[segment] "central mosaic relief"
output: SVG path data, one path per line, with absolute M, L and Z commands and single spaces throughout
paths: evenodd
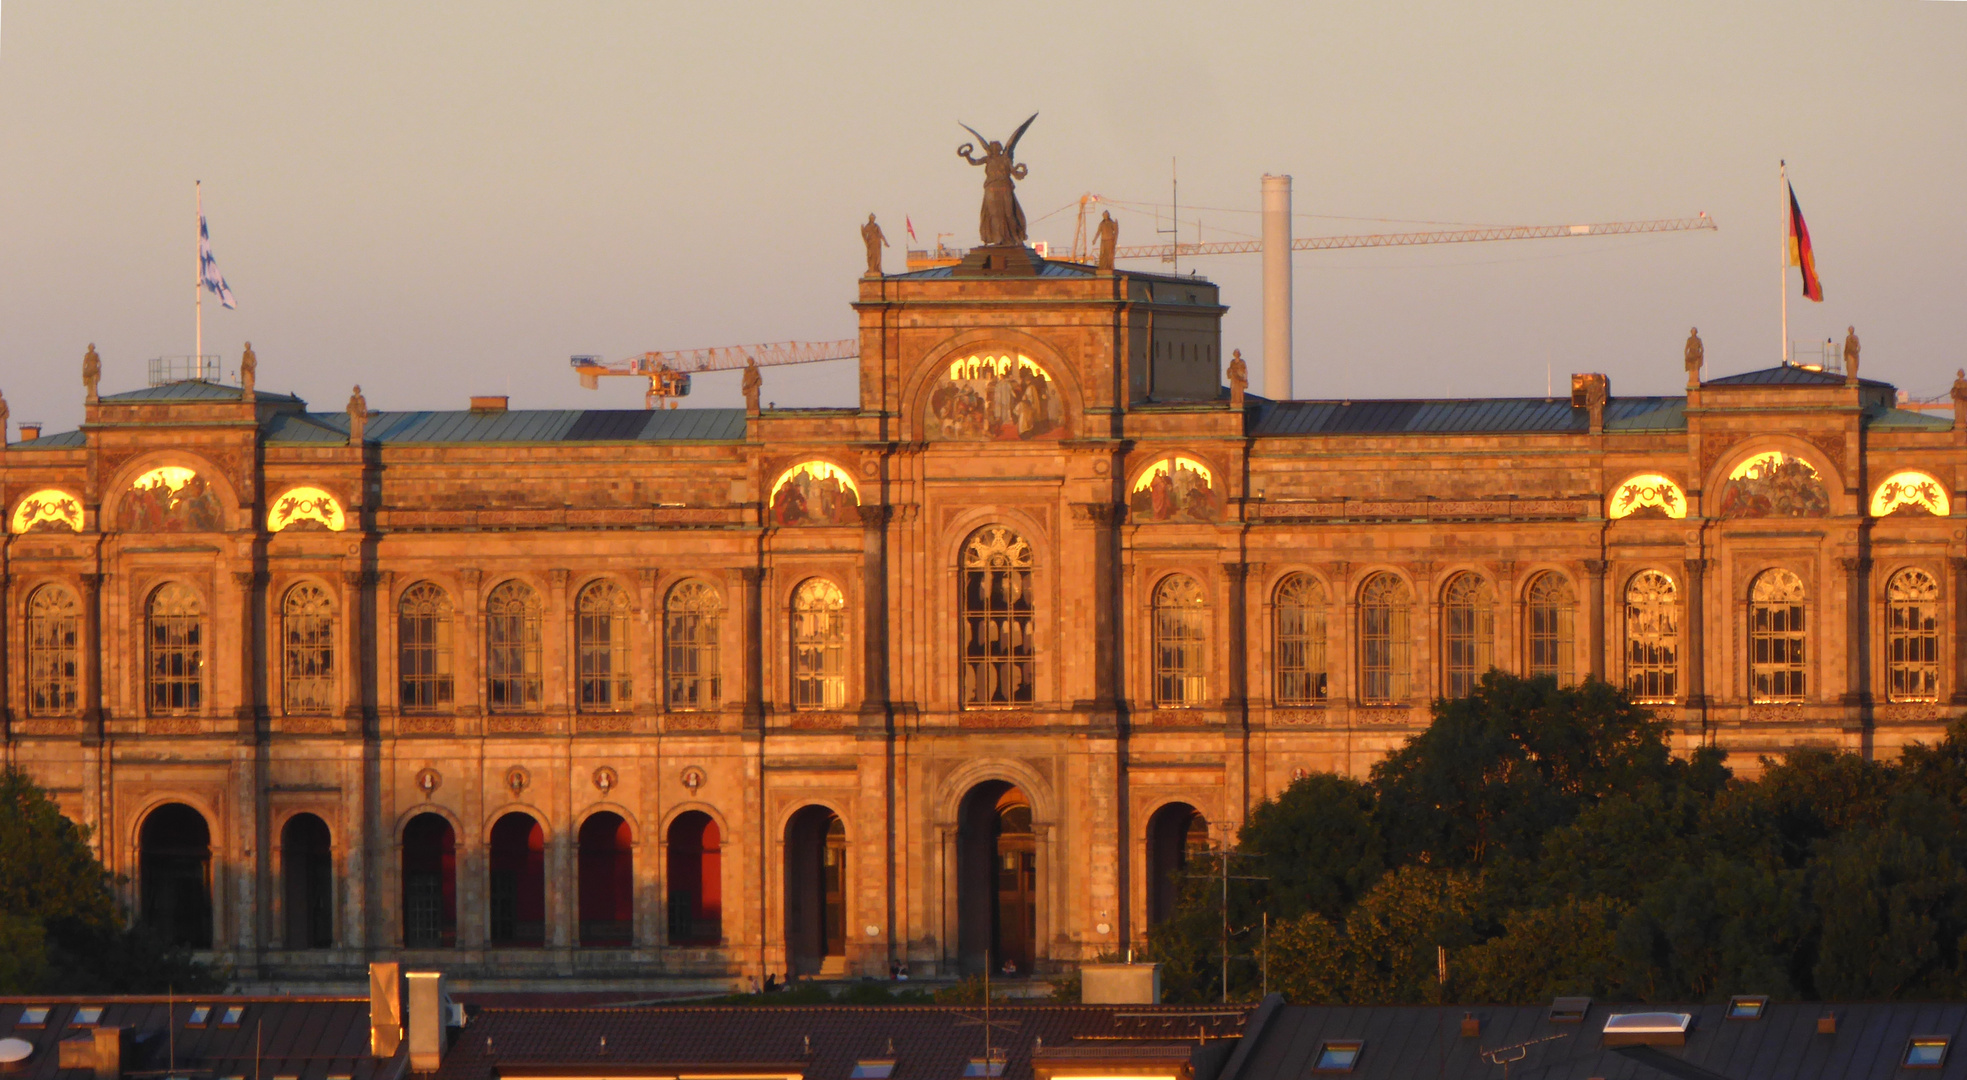
M 783 472 L 774 485 L 770 496 L 771 516 L 774 523 L 782 526 L 859 524 L 859 497 L 856 483 L 846 471 L 827 461 L 806 461 Z
M 1806 460 L 1778 451 L 1769 451 L 1751 457 L 1734 468 L 1722 488 L 1718 504 L 1720 518 L 1821 517 L 1829 513 L 1829 495 L 1815 467 Z
M 1065 437 L 1064 398 L 1050 373 L 1029 356 L 1010 353 L 976 353 L 951 361 L 937 377 L 928 394 L 925 434 L 928 439 L 958 439 L 1000 441 L 1022 441 Z
M 193 469 L 166 465 L 146 472 L 133 482 L 119 509 L 118 526 L 123 532 L 209 532 L 222 530 L 223 506 L 218 496 Z

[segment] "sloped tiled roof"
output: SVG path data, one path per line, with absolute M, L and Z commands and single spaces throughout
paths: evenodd
M 8 1080 L 58 1080 L 90 1074 L 59 1068 L 59 1042 L 89 1032 L 72 1024 L 77 1009 L 92 1004 L 102 1007 L 99 1026 L 127 1028 L 121 1075 L 148 1074 L 166 1078 L 174 1065 L 178 1076 L 253 1077 L 257 1067 L 258 1076 L 324 1080 L 331 1076 L 362 1080 L 392 1080 L 401 1075 L 404 1061 L 369 1057 L 369 1004 L 366 998 L 251 998 L 213 997 L 145 997 L 36 999 L 12 997 L 0 1001 L 0 1037 L 18 1038 L 33 1044 L 33 1052 L 22 1065 L 7 1071 Z M 33 1005 L 51 1007 L 45 1024 L 38 1028 L 19 1027 L 24 1009 Z M 237 1026 L 219 1025 L 226 1005 L 245 1007 Z M 207 1022 L 198 1027 L 187 1026 L 194 1007 L 212 1006 Z
M 1252 434 L 1260 436 L 1300 435 L 1585 432 L 1590 424 L 1586 410 L 1572 407 L 1569 398 L 1491 398 L 1481 399 L 1310 401 L 1259 402 Z M 1672 397 L 1613 398 L 1606 408 L 1606 428 L 1615 430 L 1684 429 L 1684 398 Z
M 895 1080 L 959 1080 L 968 1060 L 984 1056 L 984 1034 L 978 1009 L 941 1006 L 821 1006 L 677 1006 L 547 1009 L 484 1008 L 468 1023 L 444 1061 L 436 1080 L 480 1080 L 527 1075 L 529 1066 L 543 1074 L 557 1067 L 654 1066 L 664 1064 L 797 1064 L 808 1080 L 847 1080 L 858 1059 L 895 1057 Z M 1031 1055 L 1039 1039 L 1048 1050 L 1081 1039 L 1111 1046 L 1121 1041 L 1195 1045 L 1199 1036 L 1238 1036 L 1249 1007 L 1205 1008 L 1156 1006 L 1004 1006 L 991 1009 L 993 1049 L 1006 1056 L 1003 1080 L 1031 1080 Z
M 243 388 L 202 380 L 182 380 L 161 385 L 100 396 L 102 402 L 119 403 L 154 401 L 236 401 L 242 398 Z M 289 394 L 256 390 L 256 400 L 277 402 L 300 402 L 299 397 Z
M 81 447 L 86 445 L 85 434 L 78 429 L 49 435 L 43 435 L 37 439 L 7 444 L 9 450 L 51 450 Z
M 540 443 L 666 441 L 740 441 L 744 438 L 745 414 L 741 408 L 654 410 L 444 410 L 371 413 L 364 431 L 365 441 L 379 444 Z M 345 443 L 348 432 L 347 413 L 307 413 L 276 415 L 267 427 L 266 440 L 269 444 Z
M 1772 367 L 1704 380 L 1703 386 L 1841 386 L 1846 384 L 1845 375 L 1796 365 L 1779 365 Z M 1861 378 L 1858 385 L 1870 388 L 1889 387 L 1890 384 Z

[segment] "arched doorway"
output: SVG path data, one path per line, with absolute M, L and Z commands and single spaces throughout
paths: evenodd
M 632 832 L 627 822 L 615 813 L 603 811 L 588 816 L 578 833 L 579 941 L 582 946 L 627 946 L 633 943 L 633 871 Z
M 678 816 L 670 825 L 668 836 L 668 942 L 673 945 L 715 946 L 721 943 L 721 834 L 715 821 L 703 811 L 688 811 Z
M 404 942 L 406 948 L 453 947 L 456 943 L 456 847 L 454 831 L 449 821 L 437 813 L 422 813 L 411 819 L 404 829 L 402 843 Z
M 1150 818 L 1147 831 L 1147 877 L 1148 925 L 1153 926 L 1164 922 L 1173 915 L 1180 899 L 1181 887 L 1180 877 L 1192 856 L 1208 850 L 1208 821 L 1192 806 L 1185 803 L 1171 803 L 1160 808 Z
M 142 920 L 170 944 L 197 949 L 210 949 L 213 941 L 210 830 L 199 811 L 178 802 L 157 807 L 146 818 L 139 833 L 139 884 Z
M 505 814 L 493 825 L 489 856 L 489 942 L 496 946 L 539 946 L 544 944 L 545 916 L 544 833 L 538 821 L 526 813 L 516 811 Z
M 1036 957 L 1038 904 L 1036 847 L 1029 800 L 1020 789 L 1004 781 L 989 781 L 970 790 L 959 809 L 957 890 L 959 967 L 966 974 L 981 972 L 988 961 L 993 974 L 1030 974 Z
M 291 949 L 329 948 L 334 945 L 335 880 L 330 833 L 322 819 L 312 813 L 297 813 L 282 827 L 280 843 L 286 930 L 285 945 Z
M 786 943 L 789 969 L 798 974 L 845 974 L 846 921 L 845 917 L 846 853 L 844 822 L 825 806 L 809 806 L 798 811 L 788 823 L 785 846 L 786 918 Z

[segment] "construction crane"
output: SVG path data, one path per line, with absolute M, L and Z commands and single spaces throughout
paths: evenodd
M 859 338 L 821 342 L 792 341 L 754 345 L 646 352 L 623 360 L 607 361 L 597 355 L 575 355 L 569 359 L 584 388 L 597 389 L 600 377 L 646 377 L 650 384 L 645 396 L 645 408 L 655 409 L 663 401 L 676 408 L 676 398 L 689 395 L 693 373 L 739 369 L 754 361 L 761 367 L 857 358 L 859 351 Z
M 1703 211 L 1697 217 L 1581 224 L 1499 226 L 1454 230 L 1293 238 L 1289 248 L 1294 251 L 1340 249 L 1568 237 L 1591 237 L 1717 229 L 1715 222 Z M 1159 258 L 1165 261 L 1192 256 L 1261 253 L 1265 244 L 1260 240 L 1116 246 L 1115 259 Z

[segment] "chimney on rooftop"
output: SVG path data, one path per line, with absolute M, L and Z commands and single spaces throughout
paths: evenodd
M 470 407 L 473 412 L 503 412 L 508 410 L 508 395 L 475 395 L 470 398 Z
M 19 441 L 24 442 L 35 441 L 40 435 L 43 425 L 41 421 L 20 421 L 19 426 Z
M 393 962 L 377 962 L 370 964 L 370 1052 L 373 1057 L 386 1059 L 394 1057 L 403 1038 L 400 964 Z
M 92 1069 L 94 1080 L 120 1080 L 122 1070 L 123 1028 L 114 1026 L 99 1026 L 86 1033 L 62 1040 L 58 1049 L 58 1066 L 62 1069 Z
M 423 1073 L 434 1072 L 439 1069 L 446 1046 L 446 1029 L 450 1012 L 444 991 L 442 974 L 438 972 L 410 972 L 405 975 L 408 983 L 408 1013 L 407 1033 L 409 1045 L 409 1071 Z

